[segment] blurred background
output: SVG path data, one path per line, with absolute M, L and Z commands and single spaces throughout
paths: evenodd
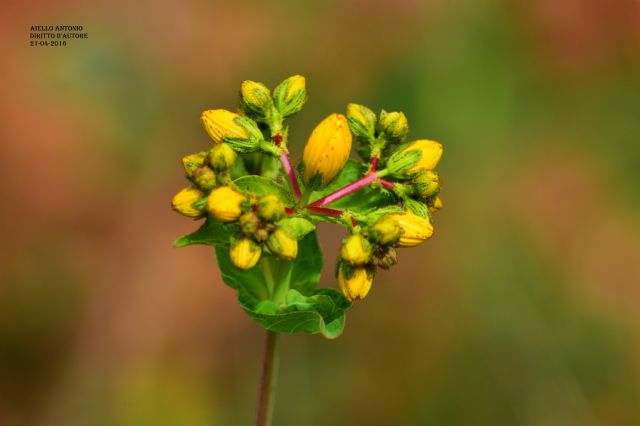
M 210 247 L 171 248 L 174 239 L 198 226 L 170 210 L 170 198 L 185 185 L 179 158 L 211 144 L 197 119 L 203 109 L 236 107 L 240 80 L 254 79 L 272 86 L 293 73 L 307 76 L 309 103 L 290 121 L 294 159 L 299 159 L 304 142 L 315 124 L 331 112 L 343 112 L 348 101 L 406 113 L 411 126 L 410 138 L 435 138 L 446 146 L 442 163 L 444 209 L 436 215 L 436 236 L 420 248 L 400 252 L 400 264 L 390 273 L 380 273 L 368 298 L 351 309 L 344 334 L 335 341 L 304 335 L 284 336 L 275 417 L 276 425 L 640 425 L 640 3 L 636 0 L 486 0 L 267 2 L 42 1 L 4 2 L 0 16 L 0 38 L 3 42 L 0 108 L 0 282 L 0 425 L 243 425 L 252 423 L 264 333 L 238 308 L 234 292 L 222 283 Z M 71 41 L 67 47 L 28 47 L 30 25 L 84 25 L 90 39 Z M 326 257 L 322 286 L 335 286 L 332 273 L 341 231 L 326 225 L 320 231 Z

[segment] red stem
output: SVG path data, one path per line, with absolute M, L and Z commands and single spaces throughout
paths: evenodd
M 378 162 L 379 160 L 377 156 L 373 156 L 371 162 L 371 172 L 375 172 L 376 171 L 378 166 Z
M 301 197 L 301 191 L 298 184 L 297 179 L 294 168 L 292 166 L 289 158 L 286 152 L 283 151 L 280 156 L 280 160 L 282 164 L 284 170 L 290 184 L 298 201 Z M 282 135 L 277 133 L 274 137 L 274 143 L 279 147 L 282 142 Z
M 332 203 L 356 191 L 365 187 L 377 179 L 375 171 L 343 187 L 328 195 L 317 200 L 309 205 L 313 207 L 322 207 Z
M 335 209 L 327 208 L 310 205 L 306 207 L 309 211 L 320 214 L 323 214 L 331 216 L 339 217 L 342 215 L 343 211 Z
M 395 185 L 395 183 L 379 178 L 376 180 L 386 188 L 390 189 L 394 187 Z

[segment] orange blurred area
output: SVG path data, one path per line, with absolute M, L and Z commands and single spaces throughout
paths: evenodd
M 440 166 L 444 207 L 436 216 L 435 236 L 419 248 L 399 250 L 399 265 L 377 275 L 371 293 L 349 311 L 345 333 L 335 341 L 307 335 L 284 336 L 274 424 L 281 425 L 640 425 L 640 121 L 640 3 L 636 1 L 439 0 L 288 2 L 4 2 L 0 16 L 0 36 L 4 48 L 0 86 L 0 222 L 4 237 L 0 252 L 0 425 L 240 425 L 252 422 L 264 334 L 237 305 L 234 291 L 223 284 L 210 247 L 172 248 L 173 240 L 199 225 L 170 211 L 170 198 L 185 185 L 180 158 L 211 144 L 198 119 L 203 109 L 236 108 L 240 81 L 251 78 L 272 86 L 293 73 L 306 76 L 310 101 L 290 122 L 291 157 L 297 162 L 313 126 L 331 112 L 343 112 L 350 101 L 376 109 L 403 110 L 410 122 L 410 138 L 435 138 L 446 147 Z M 62 47 L 29 47 L 31 25 L 83 25 L 90 37 Z M 344 230 L 325 224 L 319 228 L 326 261 L 320 286 L 335 287 L 334 264 Z

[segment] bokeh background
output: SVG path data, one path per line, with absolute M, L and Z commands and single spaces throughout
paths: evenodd
M 350 102 L 407 113 L 412 136 L 442 140 L 443 210 L 436 215 L 436 236 L 420 248 L 400 252 L 400 264 L 390 273 L 380 273 L 368 298 L 350 311 L 344 334 L 334 342 L 306 334 L 284 337 L 275 420 L 280 425 L 640 425 L 640 2 L 633 0 L 453 0 L 222 2 L 88 1 L 3 2 L 0 25 L 3 44 L 0 107 L 0 425 L 243 425 L 252 423 L 264 333 L 237 307 L 234 292 L 222 284 L 209 247 L 172 248 L 172 241 L 197 225 L 169 210 L 170 199 L 184 184 L 179 157 L 210 145 L 197 119 L 204 108 L 236 108 L 239 81 L 252 78 L 272 86 L 293 73 L 307 76 L 309 103 L 290 121 L 295 159 L 316 122 Z M 30 25 L 84 25 L 91 38 L 55 48 L 27 46 Z M 327 225 L 320 230 L 327 261 L 321 286 L 335 286 L 331 273 L 341 232 Z

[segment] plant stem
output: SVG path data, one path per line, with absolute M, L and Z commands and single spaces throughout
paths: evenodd
M 325 206 L 342 198 L 356 191 L 365 187 L 371 183 L 376 180 L 376 174 L 377 173 L 373 172 L 355 181 L 312 203 L 310 206 L 315 207 L 321 207 Z
M 279 338 L 279 334 L 269 330 L 268 329 L 266 337 L 265 351 L 263 361 L 261 378 L 256 411 L 256 417 L 255 426 L 270 426 L 272 422 L 275 393 L 275 389 L 279 359 L 278 354 Z
M 298 184 L 296 175 L 294 170 L 290 162 L 288 155 L 284 151 L 280 156 L 280 160 L 282 164 L 284 170 L 290 184 L 294 192 L 297 199 L 300 199 L 301 195 L 301 192 Z

